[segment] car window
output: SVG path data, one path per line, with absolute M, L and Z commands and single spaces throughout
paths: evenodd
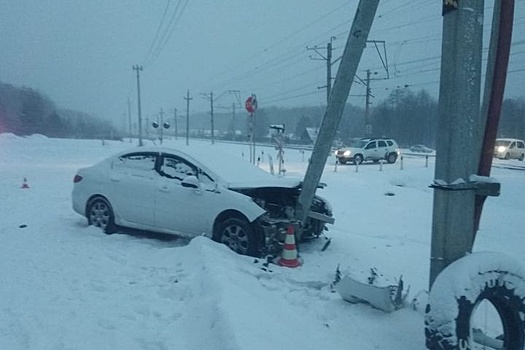
M 151 153 L 132 153 L 130 154 L 123 155 L 117 158 L 113 165 L 113 167 L 115 170 L 133 174 L 152 174 L 155 168 L 156 155 Z
M 380 140 L 379 142 L 378 140 L 378 146 L 379 148 L 383 148 L 387 147 L 387 143 L 384 141 Z
M 385 141 L 387 142 L 388 146 L 391 146 L 389 147 L 393 146 L 393 141 L 389 140 Z
M 374 141 L 372 142 L 371 142 L 364 148 L 367 149 L 371 149 L 376 148 L 376 142 Z
M 186 177 L 191 175 L 196 176 L 197 174 L 197 167 L 183 159 L 179 157 L 170 155 L 168 156 L 164 155 L 162 159 L 160 166 L 160 175 L 173 179 L 183 180 Z
M 509 148 L 512 149 L 516 147 L 516 143 L 514 142 L 512 142 Z
M 525 144 L 522 142 L 518 142 L 518 148 L 525 148 Z

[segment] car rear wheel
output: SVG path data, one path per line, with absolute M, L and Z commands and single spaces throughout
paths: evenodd
M 214 240 L 224 244 L 230 248 L 230 249 L 239 254 L 244 255 L 256 256 L 260 249 L 260 241 L 257 234 L 247 220 L 235 217 L 232 217 L 224 220 L 220 223 L 214 236 Z
M 359 154 L 358 154 L 354 156 L 354 164 L 360 165 L 363 161 L 363 156 Z
M 104 233 L 109 234 L 113 233 L 117 230 L 114 221 L 114 214 L 111 206 L 108 201 L 104 198 L 100 197 L 96 197 L 90 201 L 87 207 L 87 216 L 89 225 L 92 225 L 101 228 Z
M 393 153 L 388 154 L 387 158 L 387 162 L 390 164 L 392 164 L 396 162 L 397 158 L 397 153 L 393 152 Z

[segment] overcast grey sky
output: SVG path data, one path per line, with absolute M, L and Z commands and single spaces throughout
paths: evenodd
M 0 81 L 35 88 L 52 98 L 60 107 L 76 109 L 124 123 L 128 96 L 132 103 L 132 114 L 136 117 L 136 81 L 132 65 L 142 65 L 141 79 L 143 114 L 152 116 L 162 108 L 167 112 L 175 108 L 185 114 L 185 93 L 191 89 L 191 112 L 207 111 L 210 103 L 200 94 L 212 91 L 218 99 L 215 104 L 218 109 L 231 105 L 236 100 L 227 90 L 239 90 L 243 101 L 249 94 L 256 93 L 261 107 L 272 106 L 325 105 L 326 91 L 317 87 L 326 85 L 326 66 L 324 61 L 309 58 L 321 58 L 315 51 L 308 51 L 305 47 L 325 47 L 331 36 L 335 37 L 333 55 L 335 59 L 341 56 L 358 0 L 221 0 L 96 0 L 84 1 L 62 0 L 0 0 Z M 369 39 L 385 41 L 390 79 L 372 81 L 373 104 L 378 102 L 399 86 L 409 85 L 412 90 L 426 89 L 436 97 L 438 93 L 442 22 L 440 1 L 382 0 Z M 507 92 L 508 97 L 525 95 L 520 85 L 525 78 L 525 0 L 516 0 L 515 27 Z M 357 74 L 364 79 L 368 68 L 377 73 L 373 77 L 384 78 L 386 73 L 375 47 L 371 45 L 366 49 Z M 355 83 L 348 102 L 364 106 L 364 86 Z M 486 1 L 485 38 L 490 32 L 492 1 Z M 333 76 L 338 71 L 334 63 Z

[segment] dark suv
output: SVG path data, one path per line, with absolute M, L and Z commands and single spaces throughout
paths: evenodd
M 350 147 L 341 148 L 335 152 L 336 159 L 341 164 L 345 164 L 350 161 L 360 165 L 363 161 L 371 161 L 378 162 L 383 159 L 390 163 L 395 163 L 399 155 L 399 149 L 397 144 L 393 139 L 387 138 L 366 138 L 360 140 Z

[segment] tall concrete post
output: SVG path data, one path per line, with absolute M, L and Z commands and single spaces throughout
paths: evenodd
M 344 109 L 362 54 L 364 50 L 373 20 L 379 4 L 379 0 L 360 0 L 347 41 L 330 96 L 329 101 L 316 141 L 303 183 L 302 190 L 299 199 L 299 203 L 296 212 L 296 217 L 304 223 L 306 220 L 310 206 L 315 195 L 316 190 L 321 178 L 327 159 L 330 155 L 331 147 L 332 143 L 337 131 Z
M 464 186 L 455 186 L 459 183 L 468 182 L 470 175 L 477 174 L 478 157 L 475 153 L 479 149 L 477 144 L 481 138 L 480 117 L 481 58 L 484 0 L 462 0 L 455 2 L 445 2 L 443 10 L 443 30 L 441 72 L 439 99 L 439 114 L 434 187 L 434 195 L 430 271 L 430 287 L 441 271 L 451 263 L 471 252 L 473 243 L 475 190 Z

